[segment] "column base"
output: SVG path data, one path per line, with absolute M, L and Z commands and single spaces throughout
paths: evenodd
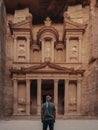
M 81 116 L 83 114 L 79 113 L 75 112 L 77 113 L 67 113 L 63 115 L 65 116 Z
M 30 114 L 23 113 L 19 113 L 17 114 L 13 114 L 13 116 L 30 116 Z

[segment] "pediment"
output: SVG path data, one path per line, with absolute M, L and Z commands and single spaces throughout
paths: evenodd
M 16 23 L 11 24 L 11 28 L 14 29 L 30 29 L 31 27 L 31 20 L 26 20 Z
M 74 70 L 72 68 L 68 69 L 70 68 L 62 67 L 61 66 L 51 63 L 43 63 L 41 64 L 36 66 L 32 66 L 28 68 L 24 68 L 25 71 L 28 72 L 41 71 L 48 71 L 46 72 L 51 71 L 55 72 L 58 71 L 69 71 Z
M 84 70 L 74 70 L 74 68 L 71 68 L 63 67 L 59 65 L 52 63 L 44 62 L 46 63 L 42 63 L 38 65 L 28 67 L 24 68 L 22 67 L 21 69 L 13 68 L 10 70 L 12 74 L 13 73 L 26 73 L 24 74 L 29 73 L 59 73 L 62 74 L 60 73 L 74 74 L 79 74 L 77 73 L 82 74 L 84 73 Z
M 87 25 L 75 22 L 70 20 L 71 19 L 66 19 L 65 22 L 65 29 L 68 30 L 79 30 L 82 31 L 80 30 L 85 31 Z

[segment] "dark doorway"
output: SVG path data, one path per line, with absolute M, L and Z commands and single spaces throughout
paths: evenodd
M 37 113 L 37 80 L 33 80 L 31 81 L 30 90 L 30 112 L 32 115 L 36 115 Z
M 53 101 L 54 95 L 54 80 L 42 80 L 42 102 L 43 104 L 46 100 L 46 95 L 50 95 L 52 97 L 52 101 Z
M 64 113 L 64 91 L 65 81 L 63 80 L 59 80 L 58 85 L 58 113 L 59 115 L 63 115 Z

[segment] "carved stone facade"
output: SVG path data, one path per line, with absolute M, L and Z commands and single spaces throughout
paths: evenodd
M 45 97 L 48 93 L 51 95 L 54 103 L 55 103 L 57 111 L 57 116 L 68 117 L 73 116 L 92 115 L 97 114 L 98 100 L 97 93 L 97 88 L 98 84 L 97 80 L 98 76 L 98 55 L 96 50 L 96 57 L 92 63 L 92 59 L 91 61 L 94 52 L 94 48 L 98 50 L 95 46 L 98 46 L 93 40 L 97 38 L 93 32 L 95 28 L 95 24 L 92 17 L 96 17 L 94 15 L 97 9 L 95 11 L 95 3 L 91 2 L 91 5 L 89 6 L 82 7 L 82 5 L 72 6 L 68 6 L 67 10 L 64 14 L 63 23 L 56 24 L 48 17 L 44 20 L 42 25 L 32 25 L 33 17 L 30 13 L 28 8 L 21 10 L 16 10 L 14 15 L 6 15 L 7 19 L 6 52 L 7 56 L 6 60 L 7 64 L 7 80 L 9 79 L 9 85 L 6 84 L 5 90 L 9 90 L 10 96 L 14 99 L 9 101 L 5 99 L 6 102 L 10 104 L 8 108 L 6 106 L 5 109 L 9 110 L 6 115 L 8 114 L 13 115 L 29 115 L 36 116 L 41 114 L 41 106 L 44 101 L 45 103 Z M 92 33 L 94 38 L 91 38 Z M 96 34 L 97 36 L 97 29 Z

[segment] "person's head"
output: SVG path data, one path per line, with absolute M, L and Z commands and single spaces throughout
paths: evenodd
M 46 96 L 46 101 L 49 102 L 51 101 L 51 96 L 49 95 Z

